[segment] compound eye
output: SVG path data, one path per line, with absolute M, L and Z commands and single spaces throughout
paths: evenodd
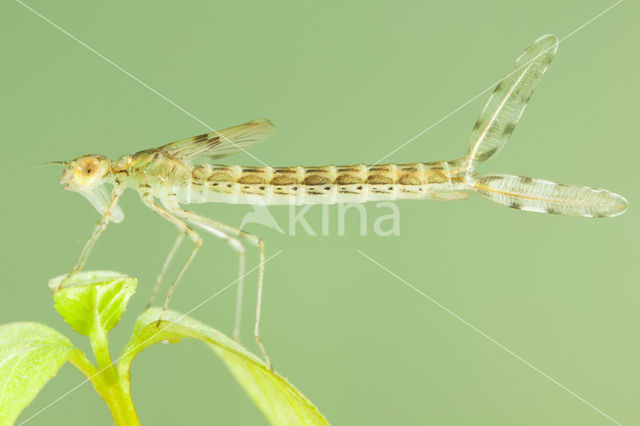
M 74 170 L 74 176 L 76 180 L 79 184 L 84 185 L 89 184 L 92 178 L 98 174 L 99 162 L 97 158 L 93 157 L 87 157 L 77 161 Z

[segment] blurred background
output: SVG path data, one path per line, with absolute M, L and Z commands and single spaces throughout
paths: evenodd
M 400 236 L 380 237 L 372 232 L 374 219 L 389 211 L 367 204 L 367 236 L 360 236 L 356 211 L 347 213 L 346 236 L 337 235 L 338 207 L 329 208 L 329 234 L 312 236 L 299 227 L 294 237 L 254 223 L 245 228 L 266 240 L 267 255 L 283 252 L 267 264 L 262 324 L 263 339 L 277 370 L 312 400 L 335 425 L 540 425 L 638 424 L 639 341 L 638 278 L 639 218 L 638 159 L 638 4 L 626 0 L 565 40 L 506 149 L 479 172 L 503 172 L 610 189 L 629 198 L 630 210 L 619 218 L 597 220 L 526 213 L 500 207 L 477 196 L 451 203 L 400 201 Z M 529 43 L 546 32 L 565 37 L 609 7 L 614 1 L 532 1 L 435 2 L 413 1 L 257 1 L 107 2 L 28 0 L 28 5 L 217 130 L 265 116 L 279 128 L 275 137 L 251 152 L 270 166 L 373 163 L 494 84 Z M 71 269 L 98 216 L 85 199 L 58 186 L 60 167 L 27 168 L 29 164 L 99 153 L 112 158 L 205 132 L 206 128 L 18 3 L 7 0 L 0 5 L 2 60 L 0 95 L 2 196 L 0 322 L 37 321 L 52 325 L 88 351 L 87 342 L 71 330 L 55 312 L 46 281 Z M 267 423 L 214 353 L 196 341 L 156 346 L 143 352 L 132 367 L 132 392 L 142 425 L 196 424 L 259 425 Z M 85 268 L 116 270 L 139 278 L 139 289 L 111 338 L 114 355 L 119 353 L 150 294 L 156 276 L 175 237 L 176 229 L 143 206 L 132 190 L 121 201 L 127 220 L 109 226 Z M 225 244 L 205 235 L 205 244 L 174 296 L 171 308 L 185 312 L 235 279 L 237 257 Z M 459 158 L 488 91 L 385 160 L 393 163 Z M 99 396 L 86 384 L 29 421 L 28 425 L 112 425 L 112 420 Z M 194 317 L 231 335 L 235 293 L 232 288 L 193 312 Z M 67 364 L 20 416 L 23 421 L 81 382 L 84 377 Z M 236 227 L 251 206 L 198 205 L 195 210 Z M 257 275 L 247 277 L 243 343 L 258 353 L 251 334 Z M 437 305 L 358 253 L 358 249 L 442 305 Z M 273 207 L 270 214 L 287 231 L 290 215 L 287 207 Z M 305 217 L 319 235 L 323 209 L 317 205 Z M 241 153 L 226 162 L 259 166 L 259 162 Z M 257 263 L 257 251 L 249 248 L 249 268 Z M 191 246 L 185 242 L 177 258 L 184 261 Z M 177 273 L 178 260 L 167 276 Z

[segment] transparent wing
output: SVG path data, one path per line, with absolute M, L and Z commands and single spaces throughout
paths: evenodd
M 509 139 L 515 128 L 535 89 L 552 60 L 557 50 L 558 41 L 555 35 L 545 35 L 532 42 L 510 67 L 506 75 L 497 85 L 478 118 L 472 131 L 466 153 L 469 169 L 479 162 L 483 162 L 498 153 L 504 146 Z
M 474 191 L 499 204 L 518 209 L 529 211 L 573 216 L 592 217 L 610 217 L 620 215 L 627 209 L 628 203 L 625 198 L 610 191 L 562 184 L 540 179 L 500 174 L 494 174 L 480 177 L 473 184 Z
M 169 153 L 187 163 L 192 163 L 198 161 L 208 161 L 217 159 L 231 155 L 241 151 L 245 151 L 262 142 L 274 133 L 275 128 L 269 120 L 264 119 L 260 119 L 222 130 L 196 136 L 177 141 L 163 146 L 158 149 Z

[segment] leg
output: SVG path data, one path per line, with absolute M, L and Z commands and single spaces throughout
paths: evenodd
M 240 329 L 242 316 L 243 296 L 244 279 L 245 271 L 245 252 L 243 246 L 243 251 L 239 253 L 239 267 L 237 287 L 236 298 L 235 318 L 234 323 L 233 338 L 240 344 Z
M 259 332 L 259 327 L 260 323 L 264 273 L 265 251 L 265 247 L 263 241 L 259 237 L 199 215 L 180 208 L 176 204 L 175 208 L 171 208 L 172 212 L 186 221 L 199 226 L 205 229 L 214 229 L 228 233 L 242 238 L 259 248 L 259 260 L 258 281 L 257 296 L 256 315 L 254 327 L 254 337 L 265 358 L 268 367 L 273 370 L 272 364 L 260 337 Z
M 117 186 L 113 188 L 111 200 L 102 216 L 95 226 L 91 235 L 85 244 L 77 261 L 72 271 L 66 276 L 68 278 L 80 271 L 84 266 L 91 250 L 109 222 L 113 209 L 117 204 L 119 198 L 123 192 L 120 187 Z M 65 280 L 62 280 L 59 286 L 60 289 Z
M 164 200 L 170 211 L 180 217 L 184 220 L 191 221 L 213 235 L 226 241 L 239 256 L 239 265 L 237 285 L 236 308 L 233 335 L 234 339 L 239 342 L 240 340 L 240 329 L 242 314 L 243 296 L 243 292 L 246 258 L 245 248 L 237 239 L 228 235 L 222 231 L 218 227 L 206 222 L 208 219 L 182 209 L 174 200 Z
M 246 254 L 244 246 L 235 238 L 227 234 L 219 229 L 208 224 L 204 224 L 195 220 L 190 217 L 183 216 L 183 213 L 193 214 L 179 208 L 176 210 L 169 210 L 174 214 L 185 220 L 201 227 L 212 235 L 227 242 L 232 249 L 238 253 L 239 259 L 239 264 L 237 284 L 237 294 L 235 320 L 233 334 L 234 340 L 240 342 L 240 329 L 242 309 L 242 299 L 245 271 L 245 263 Z M 200 216 L 194 214 L 195 216 L 200 217 Z
M 185 235 L 185 231 L 181 231 L 174 243 L 164 263 L 158 276 L 157 277 L 156 282 L 149 301 L 146 308 L 149 309 L 151 306 L 157 294 L 164 275 L 175 254 L 177 250 L 181 244 Z
M 191 238 L 194 243 L 194 247 L 190 255 L 170 287 L 165 298 L 162 311 L 157 322 L 157 326 L 159 327 L 162 316 L 167 309 L 170 300 L 180 280 L 201 246 L 202 242 L 202 238 L 184 222 L 153 201 L 154 200 L 143 200 L 143 201 L 150 209 L 164 217 L 175 225 L 181 231 L 181 235 L 186 234 Z

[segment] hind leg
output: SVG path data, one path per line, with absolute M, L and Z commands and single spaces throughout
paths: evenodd
M 258 281 L 256 311 L 254 327 L 254 337 L 258 346 L 262 352 L 268 367 L 273 370 L 272 364 L 260 336 L 259 330 L 261 314 L 264 274 L 265 252 L 265 247 L 263 241 L 258 237 L 227 225 L 183 209 L 176 205 L 175 208 L 169 209 L 179 217 L 188 222 L 196 225 L 208 230 L 213 229 L 240 237 L 247 241 L 259 249 Z M 236 320 L 239 320 L 239 311 L 237 311 Z M 235 325 L 239 328 L 239 322 Z

